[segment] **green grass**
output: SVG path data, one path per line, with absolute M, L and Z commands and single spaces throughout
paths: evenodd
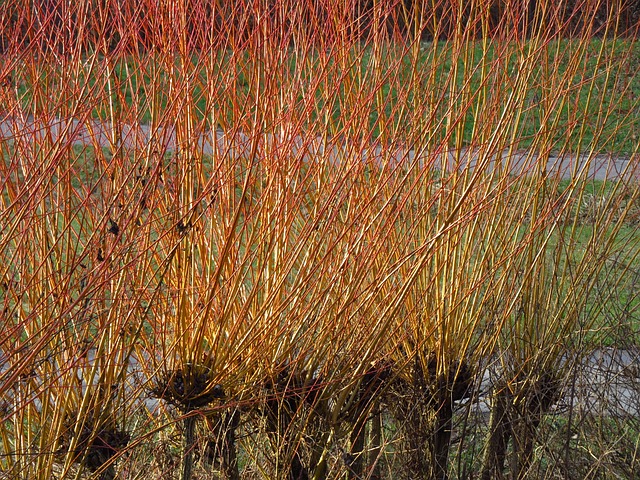
M 450 42 L 422 43 L 416 58 L 413 50 L 387 43 L 382 51 L 374 52 L 371 46 L 356 46 L 339 58 L 323 59 L 314 50 L 300 56 L 288 52 L 285 65 L 278 68 L 265 86 L 265 79 L 250 76 L 264 59 L 250 57 L 248 53 L 219 52 L 215 58 L 193 56 L 184 66 L 178 59 L 169 63 L 153 56 L 133 59 L 122 58 L 114 63 L 111 76 L 102 64 L 87 69 L 78 80 L 79 85 L 86 84 L 96 89 L 90 92 L 96 118 L 109 118 L 110 104 L 145 124 L 151 121 L 150 102 L 162 112 L 171 100 L 172 82 L 185 81 L 193 105 L 195 118 L 209 127 L 211 109 L 222 113 L 216 125 L 224 127 L 233 123 L 233 104 L 259 104 L 267 88 L 293 88 L 298 93 L 289 108 L 306 109 L 305 96 L 312 95 L 316 103 L 310 107 L 309 125 L 313 125 L 330 115 L 330 132 L 342 132 L 348 125 L 346 118 L 352 113 L 353 90 L 368 94 L 370 82 L 379 82 L 379 94 L 368 103 L 370 110 L 364 115 L 375 139 L 383 129 L 393 129 L 401 134 L 405 125 L 415 120 L 410 111 L 396 108 L 399 102 L 410 106 L 417 102 L 432 105 L 425 110 L 425 115 L 440 120 L 450 115 L 463 114 L 454 128 L 464 146 L 479 143 L 483 108 L 490 109 L 491 96 L 498 91 L 500 98 L 505 99 L 514 91 L 509 83 L 517 77 L 523 56 L 531 55 L 536 64 L 528 78 L 523 116 L 514 137 L 518 139 L 515 148 L 524 149 L 535 146 L 536 136 L 554 124 L 550 141 L 556 148 L 565 151 L 592 151 L 626 156 L 636 151 L 640 132 L 640 75 L 636 75 L 640 50 L 638 43 L 629 39 L 605 40 L 594 38 L 588 45 L 569 39 L 551 41 L 534 52 L 534 45 L 476 41 L 466 44 L 463 52 L 455 54 Z M 42 64 L 40 76 L 28 78 L 18 68 L 12 73 L 19 81 L 18 94 L 25 107 L 32 101 L 34 85 L 55 78 L 56 69 Z M 220 76 L 222 85 L 213 98 L 207 98 L 206 87 L 212 76 Z M 451 126 L 432 133 L 432 143 L 446 142 Z M 426 90 L 406 90 L 416 74 Z M 334 91 L 331 85 L 344 82 L 344 61 L 348 67 L 348 83 Z M 116 87 L 117 95 L 110 95 L 107 77 Z M 554 96 L 562 89 L 565 100 L 558 103 Z M 319 84 L 313 80 L 324 71 L 328 74 Z M 383 72 L 383 78 L 371 78 L 370 71 Z M 473 99 L 473 108 L 466 107 L 463 99 Z M 298 74 L 299 83 L 292 83 Z M 61 94 L 60 102 L 67 102 Z

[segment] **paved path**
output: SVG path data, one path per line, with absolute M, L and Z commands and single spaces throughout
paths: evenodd
M 52 118 L 48 121 L 35 122 L 33 118 L 24 119 L 0 114 L 0 140 L 31 141 L 36 138 L 42 139 L 49 135 L 56 142 L 63 136 L 75 145 L 83 145 L 104 148 L 112 147 L 110 136 L 111 124 L 93 120 L 83 122 L 73 119 Z M 416 159 L 416 150 L 406 147 L 397 147 L 393 150 L 383 150 L 378 146 L 363 148 L 348 147 L 335 141 L 325 144 L 319 139 L 309 140 L 294 136 L 288 143 L 280 137 L 279 148 L 288 148 L 295 154 L 301 154 L 308 158 L 321 154 L 326 150 L 330 150 L 328 158 L 337 162 L 347 154 L 351 159 L 354 154 L 367 161 L 396 163 L 417 161 L 423 163 L 435 161 L 434 165 L 442 165 L 442 153 L 421 152 Z M 596 179 L 617 178 L 622 175 L 640 179 L 637 157 L 633 159 L 603 155 L 577 157 L 571 154 L 561 156 L 552 155 L 547 158 L 547 172 L 569 178 L 582 167 L 586 168 L 590 177 Z M 123 125 L 119 141 L 123 149 L 146 149 L 152 140 L 155 150 L 170 152 L 178 150 L 175 127 L 164 127 L 152 131 L 149 125 Z M 208 155 L 213 154 L 216 148 L 219 153 L 245 157 L 251 153 L 251 137 L 241 133 L 226 133 L 218 129 L 214 135 L 209 131 L 196 135 L 193 144 L 198 151 Z M 516 174 L 538 162 L 539 155 L 524 151 L 495 153 L 487 168 L 495 168 L 496 164 L 507 165 Z M 475 166 L 479 157 L 478 150 L 472 151 L 467 149 L 456 156 L 453 151 L 447 151 L 447 169 L 462 168 L 468 165 Z M 274 136 L 264 136 L 263 139 L 269 141 Z M 260 148 L 264 148 L 263 141 Z
M 591 414 L 615 417 L 626 416 L 640 417 L 640 348 L 634 347 L 621 349 L 610 347 L 596 349 L 577 362 L 566 365 L 565 379 L 562 383 L 560 398 L 551 409 L 560 412 L 572 409 L 581 415 Z M 480 388 L 481 393 L 474 406 L 477 412 L 485 415 L 490 412 L 490 395 L 494 381 L 499 375 L 497 366 L 487 365 L 483 373 Z

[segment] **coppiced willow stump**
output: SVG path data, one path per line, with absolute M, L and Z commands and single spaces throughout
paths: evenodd
M 474 375 L 473 369 L 465 359 L 453 361 L 446 368 L 444 373 L 438 373 L 438 361 L 435 355 L 431 354 L 427 358 L 425 371 L 418 360 L 414 362 L 411 379 L 398 377 L 392 393 L 395 406 L 392 410 L 396 420 L 405 435 L 407 450 L 406 470 L 409 478 L 429 480 L 443 480 L 448 478 L 448 468 L 449 452 L 452 430 L 452 422 L 455 403 L 469 397 L 472 390 Z
M 225 393 L 221 384 L 215 382 L 214 375 L 208 367 L 188 364 L 185 367 L 167 372 L 158 379 L 150 391 L 153 396 L 163 400 L 179 409 L 184 414 L 212 403 L 217 400 L 225 397 Z
M 558 376 L 546 371 L 540 374 L 530 372 L 526 375 L 520 373 L 513 382 L 502 382 L 494 387 L 489 428 L 483 461 L 481 479 L 486 480 L 504 477 L 507 464 L 511 468 L 513 478 L 524 479 L 533 459 L 533 454 L 538 428 L 543 418 L 560 396 L 561 386 Z M 510 441 L 514 446 L 509 457 L 508 450 Z
M 67 427 L 62 435 L 60 452 L 73 450 L 76 461 L 82 464 L 91 472 L 101 472 L 100 480 L 110 480 L 115 478 L 115 470 L 112 462 L 114 457 L 126 448 L 130 440 L 130 434 L 118 428 L 116 422 L 112 419 L 102 419 L 96 415 L 89 415 L 80 423 L 68 417 L 66 422 Z M 77 436 L 74 443 L 74 436 Z
M 237 454 L 236 439 L 236 431 L 240 423 L 241 411 L 236 407 L 230 407 L 229 409 L 212 417 L 205 417 L 209 434 L 205 448 L 205 457 L 209 463 L 218 467 L 222 472 L 226 479 L 231 480 L 239 480 L 240 478 Z
M 393 364 L 387 361 L 381 361 L 372 366 L 363 376 L 357 386 L 357 400 L 350 410 L 346 412 L 346 417 L 351 426 L 349 462 L 348 469 L 348 478 L 353 479 L 364 478 L 366 473 L 369 478 L 375 478 L 380 474 L 375 467 L 379 460 L 378 456 L 380 452 L 380 428 L 375 427 L 380 420 L 379 402 L 391 377 Z M 371 438 L 371 455 L 367 456 L 365 449 L 368 431 Z
M 295 427 L 297 421 L 306 416 L 317 417 L 316 407 L 323 388 L 322 379 L 318 377 L 310 377 L 304 372 L 295 372 L 287 366 L 280 368 L 276 376 L 265 379 L 263 387 L 265 399 L 255 412 L 266 421 L 267 434 L 276 451 L 277 463 L 283 466 L 283 477 L 292 480 L 306 480 L 312 477 L 313 473 L 312 469 L 323 469 L 322 465 L 316 465 L 313 453 L 309 462 L 305 462 L 300 439 Z
M 150 390 L 152 395 L 176 407 L 184 415 L 183 424 L 184 431 L 183 436 L 182 469 L 181 480 L 189 480 L 192 474 L 193 464 L 193 457 L 195 446 L 195 427 L 197 417 L 193 415 L 194 410 L 202 408 L 226 396 L 223 387 L 215 381 L 215 376 L 211 369 L 203 365 L 196 365 L 189 363 L 182 368 L 169 371 L 156 380 L 155 384 Z

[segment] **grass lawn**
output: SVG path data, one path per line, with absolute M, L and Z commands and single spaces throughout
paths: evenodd
M 252 57 L 247 53 L 216 52 L 214 56 L 194 56 L 185 61 L 151 55 L 85 64 L 76 81 L 78 86 L 88 85 L 95 118 L 108 118 L 113 113 L 147 124 L 178 100 L 175 96 L 185 95 L 194 106 L 189 114 L 210 129 L 212 112 L 216 112 L 216 127 L 227 128 L 234 124 L 234 113 L 239 105 L 260 104 L 260 95 L 270 95 L 268 89 L 282 89 L 292 96 L 283 107 L 307 111 L 308 128 L 323 123 L 332 134 L 350 131 L 350 119 L 357 105 L 357 118 L 366 119 L 372 139 L 393 131 L 396 139 L 409 132 L 406 125 L 419 121 L 414 112 L 397 106 L 421 104 L 423 121 L 441 124 L 430 136 L 430 143 L 451 142 L 455 145 L 476 145 L 486 139 L 486 126 L 496 102 L 507 102 L 508 96 L 526 92 L 518 105 L 520 112 L 513 135 L 516 149 L 537 148 L 537 139 L 542 133 L 553 150 L 574 151 L 592 151 L 627 156 L 636 151 L 640 129 L 640 75 L 636 75 L 640 53 L 638 42 L 629 39 L 583 41 L 563 39 L 551 41 L 541 46 L 533 43 L 467 42 L 460 50 L 450 42 L 422 43 L 419 49 L 388 44 L 382 49 L 357 45 L 328 58 L 319 52 L 311 50 L 302 54 L 293 50 L 282 53 L 284 63 L 274 67 L 268 82 L 256 75 L 265 59 Z M 55 87 L 57 72 L 55 65 L 46 64 L 33 71 L 16 66 L 12 73 L 21 102 L 29 111 L 36 85 Z M 61 106 L 72 101 L 65 92 L 52 92 Z M 360 110 L 365 98 L 369 111 Z M 528 68 L 526 76 L 518 76 L 522 68 Z

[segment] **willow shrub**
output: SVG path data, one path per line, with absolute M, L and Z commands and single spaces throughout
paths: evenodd
M 626 6 L 612 2 L 534 3 L 435 3 L 253 2 L 34 2 L 29 7 L 10 0 L 0 7 L 2 149 L 0 267 L 3 331 L 0 341 L 1 468 L 13 478 L 141 478 L 161 475 L 284 478 L 444 478 L 479 471 L 484 478 L 552 475 L 543 465 L 556 465 L 569 475 L 574 444 L 545 437 L 545 420 L 555 413 L 572 370 L 604 341 L 611 343 L 611 321 L 631 323 L 636 297 L 628 281 L 637 263 L 637 237 L 628 229 L 637 221 L 636 122 L 636 42 L 621 22 Z M 590 180 L 593 171 L 605 172 L 608 152 L 610 168 L 598 191 Z M 626 317 L 611 315 L 622 295 L 626 300 Z M 478 418 L 478 401 L 489 402 L 490 419 Z M 570 433 L 574 414 L 561 416 Z M 544 459 L 535 444 L 555 452 Z

